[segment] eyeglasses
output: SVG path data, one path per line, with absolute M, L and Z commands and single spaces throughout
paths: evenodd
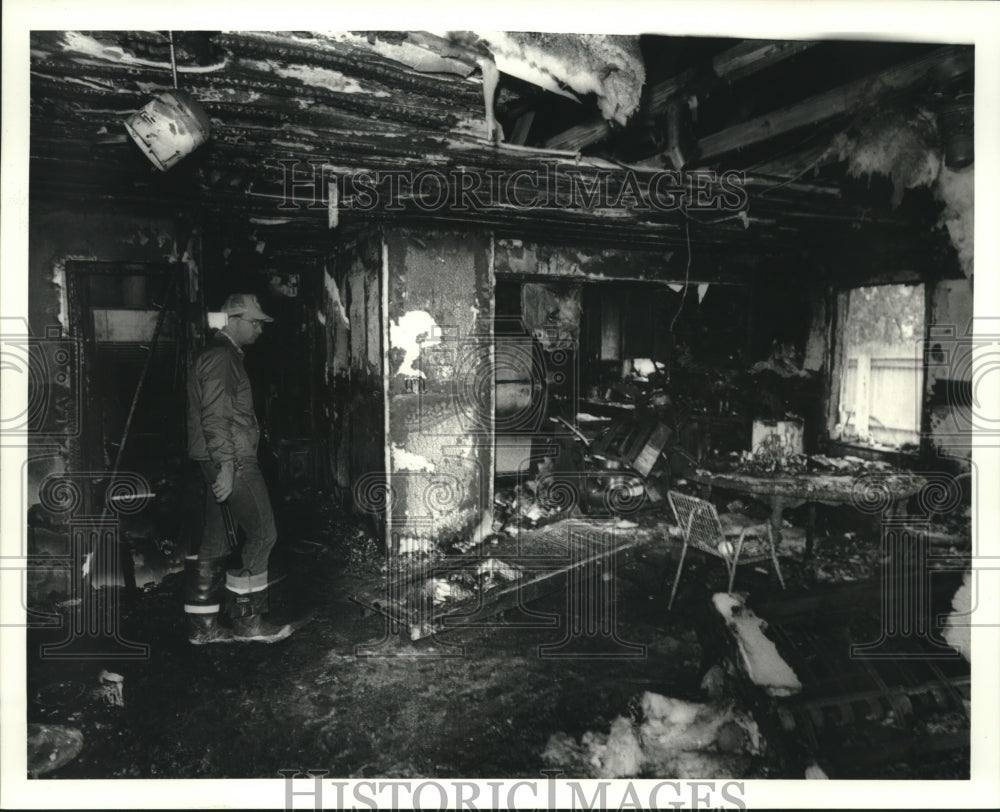
M 249 323 L 254 327 L 262 327 L 263 321 L 259 319 L 247 319 L 243 317 L 238 317 L 239 319 Z

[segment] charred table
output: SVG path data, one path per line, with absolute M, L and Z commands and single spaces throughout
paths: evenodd
M 776 545 L 780 544 L 784 509 L 808 505 L 809 515 L 806 531 L 806 556 L 812 555 L 815 529 L 815 504 L 820 503 L 831 505 L 851 505 L 866 513 L 898 514 L 909 498 L 918 493 L 926 484 L 926 480 L 917 474 L 872 472 L 855 476 L 816 473 L 763 475 L 733 472 L 729 473 L 715 473 L 699 471 L 687 476 L 690 480 L 702 486 L 704 498 L 708 497 L 713 487 L 749 495 L 769 503 L 771 510 L 771 525 Z

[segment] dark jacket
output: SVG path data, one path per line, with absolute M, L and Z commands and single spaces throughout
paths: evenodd
M 195 460 L 209 460 L 218 463 L 256 457 L 259 438 L 259 429 L 254 411 L 251 387 L 243 362 L 243 352 L 220 330 L 212 338 L 193 364 L 188 376 L 188 409 L 187 420 L 189 456 Z

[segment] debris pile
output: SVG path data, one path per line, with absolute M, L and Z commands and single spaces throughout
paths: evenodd
M 756 723 L 732 704 L 690 702 L 647 691 L 633 703 L 630 717 L 619 716 L 611 723 L 609 732 L 588 731 L 578 740 L 562 731 L 551 736 L 541 756 L 548 766 L 561 768 L 571 775 L 605 779 L 631 777 L 703 778 L 744 777 L 752 772 L 753 758 L 762 752 L 762 739 Z
M 771 435 L 754 450 L 741 452 L 736 458 L 735 469 L 740 472 L 754 475 L 822 473 L 854 476 L 871 472 L 890 472 L 896 470 L 890 463 L 879 460 L 865 460 L 855 456 L 831 457 L 820 454 L 806 454 L 798 453 L 791 447 L 783 442 L 778 435 Z
M 494 499 L 494 530 L 500 533 L 513 531 L 519 528 L 532 529 L 556 520 L 571 511 L 575 504 L 573 499 L 558 499 L 547 489 L 540 489 L 538 479 L 533 479 L 512 487 L 497 490 Z
M 498 586 L 502 586 L 521 579 L 524 573 L 519 566 L 492 557 L 481 561 L 473 571 L 465 569 L 458 570 L 445 576 L 439 576 L 427 579 L 423 587 L 423 595 L 435 605 L 451 602 L 459 602 L 478 596 Z
M 828 537 L 816 550 L 811 566 L 812 578 L 818 583 L 842 583 L 864 581 L 876 576 L 879 572 L 882 564 L 882 548 L 877 538 L 867 534 L 859 534 L 854 531 L 848 531 L 837 536 Z
M 27 729 L 27 766 L 30 777 L 35 778 L 61 768 L 76 758 L 82 751 L 84 743 L 83 733 L 78 729 L 71 726 L 29 723 Z
M 99 686 L 92 694 L 95 699 L 109 706 L 124 707 L 124 698 L 123 693 L 124 679 L 122 675 L 103 669 L 98 676 Z
M 781 473 L 800 474 L 808 471 L 808 457 L 800 452 L 798 448 L 785 443 L 779 434 L 771 434 L 752 451 L 745 451 L 740 454 L 736 467 L 737 471 L 750 474 L 776 474 Z
M 806 377 L 811 374 L 802 367 L 799 355 L 793 344 L 787 343 L 773 342 L 771 352 L 767 359 L 757 362 L 750 367 L 751 375 L 767 371 L 772 372 L 782 377 Z
M 27 766 L 30 777 L 36 778 L 62 768 L 80 755 L 84 745 L 84 729 L 88 735 L 106 725 L 108 719 L 119 718 L 124 708 L 124 676 L 102 668 L 89 688 L 86 682 L 75 680 L 56 681 L 41 686 L 31 695 L 30 715 L 39 720 L 27 723 Z

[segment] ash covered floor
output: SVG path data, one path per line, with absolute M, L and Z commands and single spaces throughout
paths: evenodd
M 720 658 L 722 628 L 709 610 L 711 592 L 725 590 L 725 570 L 718 561 L 696 563 L 682 581 L 678 607 L 666 611 L 672 567 L 666 549 L 644 546 L 621 554 L 616 571 L 617 638 L 647 646 L 644 658 L 608 659 L 599 655 L 619 651 L 612 639 L 581 640 L 579 658 L 539 658 L 537 647 L 564 639 L 568 611 L 564 579 L 554 592 L 530 604 L 531 610 L 561 618 L 557 627 L 518 628 L 529 616 L 515 609 L 493 619 L 486 628 L 459 629 L 413 643 L 404 635 L 389 633 L 387 621 L 377 614 L 364 615 L 350 598 L 365 579 L 377 575 L 381 560 L 366 533 L 323 500 L 286 502 L 278 517 L 283 532 L 271 561 L 288 574 L 273 590 L 272 613 L 280 618 L 311 614 L 312 619 L 287 640 L 272 645 L 236 644 L 194 647 L 187 644 L 178 573 L 120 608 L 122 637 L 150 644 L 147 660 L 86 659 L 71 661 L 39 658 L 40 645 L 65 639 L 65 632 L 34 629 L 28 633 L 28 722 L 71 725 L 83 731 L 84 745 L 79 757 L 43 778 L 277 778 L 281 769 L 323 769 L 342 777 L 537 777 L 550 765 L 542 758 L 553 734 L 564 733 L 568 742 L 608 730 L 618 717 L 628 717 L 645 691 L 698 703 L 710 702 L 701 678 Z M 816 562 L 782 559 L 791 597 L 804 595 L 828 577 L 835 558 L 842 578 L 868 578 L 877 573 L 878 543 L 862 546 L 855 535 L 843 551 L 832 542 L 819 545 Z M 968 775 L 968 750 L 959 747 L 918 757 L 904 746 L 890 763 L 862 767 L 850 777 L 957 778 Z M 801 778 L 800 734 L 763 724 L 764 737 L 782 738 L 740 760 L 740 778 Z M 773 575 L 746 567 L 736 587 L 754 599 L 776 598 Z M 102 668 L 122 676 L 123 706 L 106 703 L 94 691 Z M 727 692 L 747 713 L 775 715 L 737 691 Z M 909 735 L 890 719 L 877 722 L 886 737 Z M 372 656 L 357 657 L 359 645 Z M 961 731 L 961 719 L 948 732 Z

